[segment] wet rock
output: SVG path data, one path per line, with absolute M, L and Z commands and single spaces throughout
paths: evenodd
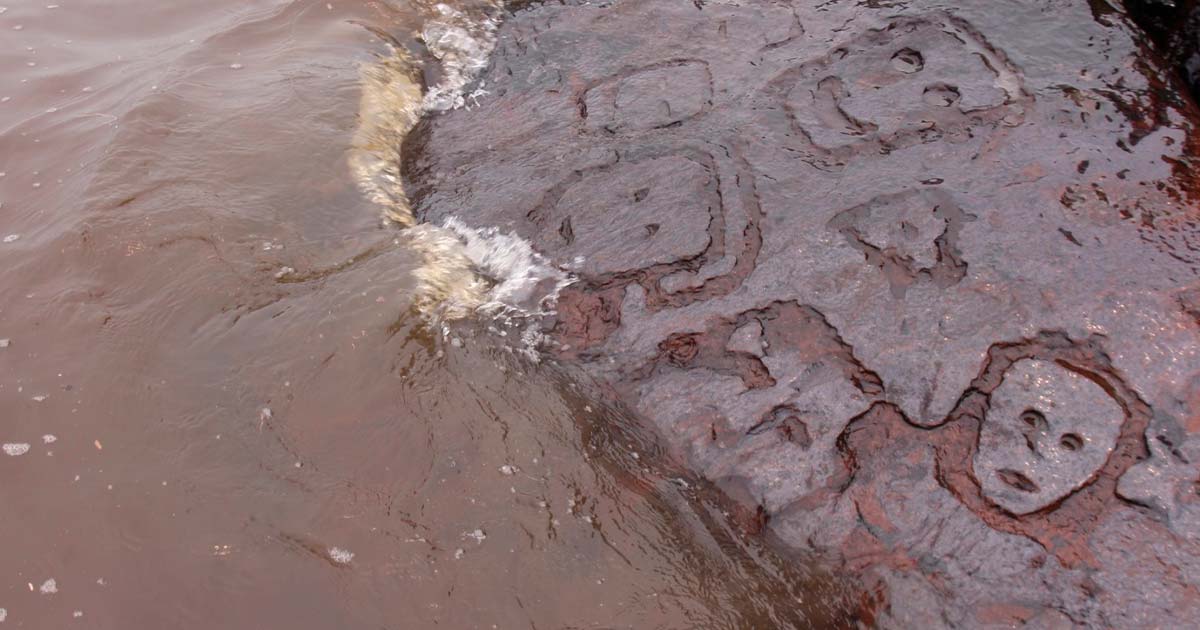
M 1180 625 L 1200 614 L 1196 583 L 1200 422 L 1200 238 L 1194 170 L 1197 112 L 1187 99 L 1165 98 L 1160 66 L 1146 56 L 1126 15 L 1102 3 L 1067 0 L 998 7 L 983 0 L 945 4 L 913 2 L 809 5 L 641 2 L 535 7 L 520 11 L 501 29 L 480 107 L 437 115 L 414 133 L 407 170 L 420 216 L 512 231 L 580 280 L 562 291 L 557 315 L 545 323 L 556 356 L 609 383 L 614 394 L 660 430 L 677 455 L 746 505 L 746 526 L 783 545 L 833 555 L 878 586 L 878 624 L 895 627 L 1093 624 L 1099 626 Z
M 1154 509 L 1165 519 L 1174 532 L 1194 542 L 1200 542 L 1200 436 L 1189 435 L 1177 443 L 1168 433 L 1156 431 L 1152 428 L 1147 441 L 1152 457 L 1132 467 L 1120 480 L 1117 491 L 1126 500 Z
M 581 106 L 587 117 L 586 124 L 589 129 L 617 133 L 663 128 L 696 117 L 712 104 L 712 84 L 707 65 L 701 61 L 685 60 L 667 62 L 640 69 L 627 76 L 614 77 L 604 81 L 586 91 Z

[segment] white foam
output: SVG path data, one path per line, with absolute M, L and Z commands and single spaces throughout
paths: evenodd
M 495 228 L 471 228 L 453 216 L 441 225 L 419 224 L 404 231 L 405 244 L 423 259 L 413 273 L 417 281 L 414 304 L 432 325 L 442 324 L 444 337 L 450 335 L 443 322 L 475 315 L 483 315 L 510 325 L 551 313 L 560 291 L 574 281 L 573 276 L 555 266 L 518 235 L 505 233 Z M 521 334 L 526 349 L 532 350 L 541 339 L 537 334 Z
M 29 443 L 5 443 L 2 447 L 3 452 L 8 455 L 14 457 L 23 455 L 29 451 L 31 447 Z
M 504 233 L 497 228 L 470 228 L 454 216 L 444 222 L 443 227 L 455 233 L 463 241 L 465 255 L 473 263 L 475 270 L 491 285 L 477 309 L 482 312 L 499 315 L 543 315 L 551 312 L 562 289 L 574 282 L 574 278 L 558 268 L 535 250 L 529 242 L 517 235 Z
M 354 553 L 347 550 L 336 547 L 331 547 L 328 552 L 331 559 L 335 562 L 341 564 L 349 564 L 353 559 L 355 555 Z
M 495 45 L 495 33 L 498 23 L 493 17 L 482 15 L 470 15 L 444 4 L 437 4 L 435 8 L 440 17 L 427 22 L 422 30 L 421 37 L 432 54 L 440 61 L 443 68 L 443 79 L 439 84 L 429 89 L 424 98 L 425 110 L 440 111 L 460 107 L 465 104 L 463 90 L 487 64 L 488 58 Z

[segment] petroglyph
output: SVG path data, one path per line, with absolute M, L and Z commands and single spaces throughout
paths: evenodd
M 1164 614 L 1123 595 L 1134 582 L 1112 556 L 1130 527 L 1155 546 L 1154 587 L 1173 602 L 1191 597 L 1183 567 L 1196 560 L 1172 535 L 1197 531 L 1192 405 L 1200 399 L 1199 300 L 1178 291 L 1194 279 L 1195 214 L 1169 196 L 1187 189 L 1160 183 L 1185 155 L 1189 113 L 1168 108 L 1154 131 L 1103 95 L 1118 83 L 1125 102 L 1151 80 L 1130 61 L 1139 49 L 1120 28 L 1086 21 L 1069 33 L 1049 27 L 1040 8 L 967 1 L 951 10 L 918 0 L 902 3 L 826 3 L 819 11 L 769 3 L 638 3 L 529 9 L 509 27 L 489 78 L 498 96 L 487 112 L 456 112 L 434 122 L 411 171 L 438 180 L 417 203 L 423 215 L 512 228 L 581 278 L 561 293 L 556 316 L 546 322 L 552 354 L 610 385 L 615 396 L 659 429 L 683 459 L 744 504 L 746 526 L 798 549 L 817 549 L 877 578 L 887 605 L 880 624 L 895 627 L 1034 623 L 1064 615 L 1077 624 L 1171 623 L 1200 610 L 1200 604 Z M 1067 1 L 1061 9 L 1091 15 L 1086 3 Z M 1098 591 L 1089 580 L 1121 585 Z

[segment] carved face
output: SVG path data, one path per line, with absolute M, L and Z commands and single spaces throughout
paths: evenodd
M 973 463 L 975 475 L 988 499 L 1005 510 L 1018 515 L 1031 513 L 1053 504 L 1087 483 L 1105 462 L 1114 447 L 1124 419 L 1123 409 L 1096 383 L 1079 373 L 1051 361 L 1021 360 L 1007 370 L 1001 384 L 991 395 L 989 408 L 980 431 L 979 447 Z
M 968 124 L 978 114 L 996 110 L 1020 98 L 1017 74 L 993 50 L 954 20 L 932 21 L 911 19 L 895 21 L 888 29 L 876 31 L 833 51 L 830 55 L 805 65 L 797 82 L 785 96 L 797 124 L 818 147 L 832 150 L 866 141 L 889 142 L 904 134 L 940 133 L 962 124 Z
M 681 154 L 670 154 L 639 161 L 623 162 L 587 175 L 566 187 L 557 202 L 544 210 L 539 218 L 542 224 L 541 243 L 560 261 L 583 257 L 579 271 L 590 276 L 627 271 L 699 256 L 705 252 L 711 240 L 708 229 L 712 213 L 722 205 L 711 166 L 700 157 Z

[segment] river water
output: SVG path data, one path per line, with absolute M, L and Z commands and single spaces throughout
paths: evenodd
M 733 526 L 724 502 L 674 466 L 636 420 L 592 396 L 591 388 L 519 343 L 505 342 L 495 310 L 473 311 L 490 296 L 474 295 L 452 328 L 429 318 L 430 267 L 430 247 L 449 232 L 381 223 L 381 187 L 399 154 L 363 154 L 364 123 L 375 140 L 402 137 L 407 122 L 380 125 L 379 116 L 400 115 L 366 98 L 364 72 L 395 59 L 385 40 L 415 52 L 400 74 L 447 89 L 421 101 L 426 109 L 471 105 L 456 89 L 486 49 L 486 39 L 453 39 L 465 19 L 486 36 L 488 7 L 421 6 L 371 1 L 280 1 L 10 0 L 0 8 L 0 355 L 0 622 L 22 628 L 365 628 L 760 627 L 853 624 L 854 589 L 810 560 L 782 557 Z M 439 282 L 493 291 L 504 283 L 471 275 L 487 261 L 465 249 L 444 255 L 458 262 Z

